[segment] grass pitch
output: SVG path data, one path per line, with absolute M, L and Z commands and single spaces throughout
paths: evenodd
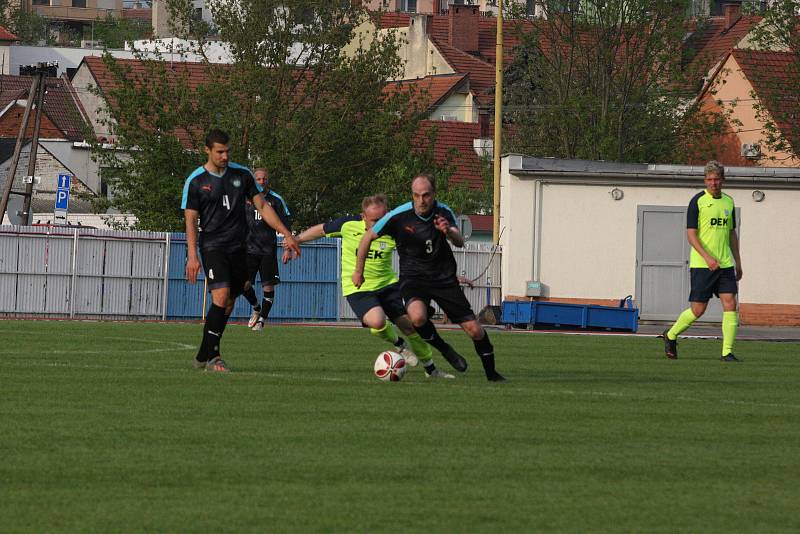
M 270 326 L 259 336 L 238 325 L 228 326 L 222 352 L 235 373 L 223 376 L 190 369 L 200 334 L 200 324 L 109 323 L 6 320 L 0 323 L 0 445 L 0 531 L 118 531 L 385 531 L 798 532 L 800 523 L 800 344 L 739 342 L 740 364 L 719 363 L 719 341 L 682 340 L 680 360 L 667 361 L 657 338 L 560 335 L 492 332 L 500 370 L 512 380 L 506 385 L 487 384 L 467 337 L 448 330 L 442 335 L 463 352 L 473 366 L 467 375 L 449 382 L 426 380 L 421 369 L 411 369 L 401 383 L 381 383 L 370 375 L 374 358 L 385 345 L 360 329 Z

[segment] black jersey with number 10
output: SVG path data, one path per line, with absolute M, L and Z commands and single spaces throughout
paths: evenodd
M 248 168 L 230 162 L 221 176 L 213 174 L 203 167 L 196 169 L 187 179 L 184 186 L 181 208 L 199 211 L 200 226 L 199 245 L 201 250 L 224 250 L 231 251 L 244 248 L 248 230 L 246 219 L 245 202 L 259 193 L 254 177 Z
M 275 252 L 277 244 L 277 238 L 276 231 L 263 220 L 260 213 L 249 198 L 246 202 L 247 219 L 249 230 L 249 234 L 247 238 L 247 250 L 248 254 L 261 255 Z M 282 197 L 270 189 L 269 191 L 260 193 L 267 203 L 272 207 L 286 227 L 291 230 L 289 217 L 290 213 L 288 208 Z
M 374 225 L 373 231 L 380 236 L 388 235 L 394 238 L 399 256 L 401 279 L 415 279 L 437 284 L 458 284 L 456 276 L 457 266 L 451 247 L 444 233 L 437 229 L 434 222 L 437 215 L 444 217 L 452 225 L 456 224 L 454 213 L 448 206 L 437 201 L 429 214 L 423 218 L 414 211 L 413 203 L 409 202 L 396 208 L 387 214 Z

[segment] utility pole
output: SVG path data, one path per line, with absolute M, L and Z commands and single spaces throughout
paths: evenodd
M 46 92 L 45 70 L 41 69 L 37 69 L 37 75 L 39 78 L 39 84 L 36 101 L 36 112 L 34 122 L 34 127 L 30 150 L 27 175 L 28 179 L 24 195 L 23 214 L 24 220 L 28 222 L 30 215 L 30 211 L 33 193 L 33 185 L 37 158 L 41 120 L 44 104 L 44 99 Z M 40 67 L 44 64 L 39 64 Z
M 46 92 L 46 87 L 45 79 L 49 65 L 48 63 L 40 63 L 30 67 L 34 70 L 32 83 L 28 95 L 25 111 L 23 115 L 5 185 L 0 203 L 0 222 L 4 216 L 7 210 L 9 198 L 11 194 L 23 195 L 25 197 L 23 211 L 25 221 L 27 221 L 32 197 L 34 177 L 42 110 L 44 106 L 44 96 Z M 22 149 L 30 118 L 30 113 L 35 104 L 36 112 L 33 135 L 31 146 L 26 183 L 26 188 L 24 193 L 12 191 L 13 184 L 16 174 Z

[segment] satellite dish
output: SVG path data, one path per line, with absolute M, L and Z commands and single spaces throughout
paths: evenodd
M 471 221 L 467 215 L 461 215 L 456 218 L 456 225 L 460 232 L 463 236 L 466 242 L 471 236 L 473 229 Z

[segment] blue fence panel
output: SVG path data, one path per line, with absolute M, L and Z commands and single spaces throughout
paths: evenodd
M 338 240 L 325 238 L 302 246 L 301 258 L 279 265 L 281 281 L 276 287 L 275 303 L 270 314 L 270 320 L 302 320 L 306 319 L 334 321 L 338 319 L 338 297 L 340 290 L 338 276 Z M 189 284 L 185 277 L 186 245 L 184 233 L 175 233 L 171 235 L 169 271 L 167 319 L 199 319 L 203 313 L 203 291 L 204 277 L 202 270 L 195 285 Z M 244 319 L 250 317 L 251 309 L 245 298 L 239 297 L 232 313 L 232 319 Z M 256 295 L 261 299 L 260 278 L 256 277 Z M 205 307 L 211 306 L 208 300 Z

